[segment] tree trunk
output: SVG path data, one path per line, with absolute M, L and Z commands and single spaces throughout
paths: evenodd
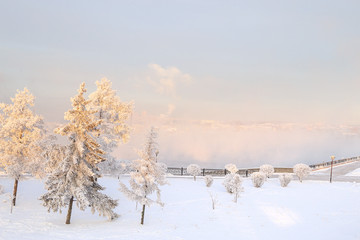
M 69 205 L 68 211 L 66 219 L 66 224 L 70 224 L 71 215 L 72 211 L 73 199 L 74 197 L 72 196 L 70 200 Z
M 196 176 L 194 174 L 194 181 L 196 181 Z
M 145 210 L 145 205 L 143 205 L 141 216 L 141 223 L 143 226 L 144 222 L 144 218 Z
M 18 186 L 18 179 L 15 179 L 13 192 L 13 196 L 12 203 L 14 207 L 16 203 L 17 190 Z

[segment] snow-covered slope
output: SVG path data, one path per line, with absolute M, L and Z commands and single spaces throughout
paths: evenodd
M 119 200 L 119 205 L 115 211 L 122 216 L 113 222 L 109 222 L 104 218 L 91 214 L 90 210 L 82 212 L 75 206 L 71 225 L 65 225 L 66 208 L 62 214 L 54 213 L 48 213 L 38 198 L 44 191 L 42 182 L 34 179 L 27 179 L 19 183 L 18 200 L 17 205 L 10 215 L 10 196 L 12 180 L 0 176 L 0 185 L 4 186 L 5 193 L 0 196 L 0 239 L 102 239 L 162 239 L 166 240 L 175 239 L 197 240 L 202 239 L 340 239 L 360 239 L 360 183 L 336 182 L 331 184 L 327 182 L 305 180 L 302 184 L 295 180 L 291 182 L 287 188 L 281 188 L 278 179 L 270 179 L 260 188 L 254 188 L 251 184 L 250 179 L 245 179 L 243 184 L 244 189 L 237 203 L 232 202 L 233 196 L 228 193 L 222 185 L 223 178 L 216 178 L 212 187 L 206 188 L 203 180 L 200 176 L 195 183 L 192 178 L 169 178 L 170 185 L 162 186 L 162 199 L 165 203 L 164 208 L 154 205 L 146 209 L 144 226 L 140 226 L 140 207 L 129 201 L 118 190 L 118 178 L 107 178 L 99 179 L 101 184 L 107 187 L 106 192 L 112 197 Z M 215 210 L 212 209 L 209 192 L 216 196 L 218 203 Z M 129 177 L 122 177 L 121 181 L 127 183 Z

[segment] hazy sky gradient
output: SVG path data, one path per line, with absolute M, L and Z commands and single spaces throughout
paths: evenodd
M 95 89 L 95 81 L 103 77 L 109 78 L 123 101 L 134 100 L 136 113 L 140 116 L 144 112 L 149 116 L 171 115 L 172 119 L 186 121 L 214 120 L 224 122 L 259 123 L 263 122 L 350 125 L 360 124 L 360 34 L 360 1 L 265 1 L 47 1 L 43 0 L 29 1 L 0 1 L 0 102 L 8 102 L 17 90 L 27 86 L 37 98 L 36 111 L 52 122 L 61 122 L 63 114 L 70 106 L 69 98 L 75 95 L 80 82 L 85 81 L 90 92 Z

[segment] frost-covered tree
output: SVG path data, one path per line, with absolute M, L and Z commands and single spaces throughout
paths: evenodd
M 102 173 L 116 175 L 123 171 L 123 163 L 117 160 L 111 155 L 114 149 L 121 143 L 127 142 L 129 135 L 129 127 L 126 123 L 132 112 L 132 103 L 123 103 L 116 94 L 116 91 L 112 89 L 112 85 L 111 81 L 103 77 L 101 80 L 96 82 L 97 87 L 96 91 L 90 94 L 89 97 L 90 101 L 89 108 L 96 111 L 95 116 L 96 120 L 102 120 L 97 128 L 98 132 L 97 141 L 101 146 L 101 149 L 107 153 L 104 157 L 106 161 L 100 162 L 99 167 Z
M 242 179 L 240 175 L 236 174 L 235 174 L 232 179 L 231 182 L 232 187 L 231 187 L 233 191 L 234 195 L 234 202 L 237 202 L 238 196 L 239 198 L 239 194 L 242 190 L 243 192 L 242 183 Z
M 234 193 L 232 192 L 231 183 L 232 179 L 234 175 L 235 174 L 227 174 L 224 179 L 223 184 L 226 189 L 228 193 Z
M 266 175 L 264 173 L 260 172 L 255 172 L 251 174 L 251 177 L 254 187 L 260 188 L 264 183 L 266 179 Z
M 99 170 L 96 165 L 104 160 L 104 151 L 100 149 L 100 144 L 96 142 L 97 127 L 101 120 L 95 120 L 93 116 L 95 112 L 86 108 L 90 101 L 85 100 L 84 95 L 86 91 L 84 82 L 78 91 L 78 95 L 71 99 L 73 108 L 65 113 L 65 118 L 69 123 L 59 128 L 55 129 L 55 133 L 68 137 L 70 143 L 66 146 L 64 158 L 57 165 L 56 169 L 48 177 L 46 184 L 47 193 L 42 196 L 43 205 L 54 212 L 61 211 L 61 208 L 68 207 L 68 211 L 66 219 L 66 224 L 70 224 L 73 201 L 76 199 L 76 205 L 82 210 L 84 210 L 90 206 L 93 213 L 96 211 L 101 215 L 108 217 L 110 220 L 119 216 L 112 210 L 117 206 L 117 202 L 101 192 L 104 188 L 97 182 L 97 178 L 100 177 Z
M 188 165 L 187 169 L 187 173 L 192 176 L 194 177 L 194 181 L 196 181 L 196 176 L 200 174 L 201 173 L 201 169 L 199 165 L 195 164 L 192 164 Z
M 213 183 L 213 177 L 210 175 L 206 175 L 204 178 L 204 179 L 206 186 L 207 187 L 211 187 L 211 186 Z
M 291 182 L 292 178 L 292 174 L 288 173 L 282 173 L 281 175 L 280 173 L 279 180 L 282 187 L 287 187 L 287 185 Z
M 274 172 L 274 168 L 273 166 L 268 164 L 263 164 L 265 165 L 260 166 L 260 172 L 264 173 L 268 179 Z
M 43 156 L 44 159 L 46 159 L 46 162 L 44 170 L 49 174 L 56 170 L 61 162 L 66 156 L 66 146 L 64 146 L 54 143 L 50 144 L 49 144 L 48 148 L 44 151 Z
M 238 170 L 238 169 L 235 164 L 227 164 L 226 166 L 225 164 L 225 169 L 231 173 L 231 174 L 235 174 Z
M 293 171 L 297 177 L 298 177 L 300 182 L 302 182 L 302 180 L 310 174 L 311 170 L 311 169 L 308 165 L 300 163 L 301 164 L 297 164 L 293 167 Z
M 230 173 L 232 174 L 227 174 L 225 177 L 223 184 L 228 192 L 232 194 L 234 194 L 234 201 L 237 202 L 237 197 L 238 199 L 239 194 L 242 190 L 242 181 L 243 181 L 240 175 L 235 173 Z
M 151 204 L 156 203 L 162 206 L 160 191 L 159 185 L 163 185 L 166 184 L 166 180 L 165 176 L 166 172 L 166 165 L 157 162 L 158 149 L 158 145 L 155 140 L 157 136 L 157 133 L 153 127 L 150 131 L 143 151 L 139 151 L 140 159 L 134 160 L 132 166 L 133 171 L 130 174 L 130 189 L 124 184 L 120 182 L 120 189 L 129 199 L 141 204 L 142 206 L 141 220 L 141 224 L 144 224 L 145 208 L 146 206 L 150 206 Z M 157 200 L 151 200 L 150 195 L 156 191 L 157 196 Z
M 22 91 L 18 91 L 14 98 L 11 98 L 12 104 L 0 104 L 0 167 L 3 167 L 6 171 L 14 180 L 14 185 L 12 203 L 15 207 L 18 183 L 22 174 L 26 173 L 30 173 L 36 176 L 40 175 L 42 170 L 40 163 L 41 158 L 40 155 L 42 150 L 41 141 L 45 135 L 45 131 L 43 127 L 43 121 L 41 116 L 34 114 L 32 108 L 34 105 L 34 97 L 26 88 Z

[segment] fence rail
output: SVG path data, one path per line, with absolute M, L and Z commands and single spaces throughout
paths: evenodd
M 201 175 L 203 176 L 207 175 L 218 176 L 223 176 L 230 173 L 229 172 L 229 171 L 225 169 L 210 169 L 205 168 L 201 169 Z M 186 168 L 182 167 L 168 167 L 168 168 L 167 172 L 174 175 L 187 176 L 191 175 L 189 173 L 188 175 Z M 251 173 L 260 171 L 259 170 L 259 168 L 250 168 L 246 169 L 240 169 L 236 172 L 242 176 L 248 177 Z M 287 172 L 292 173 L 292 168 L 274 168 L 275 172 L 276 173 Z
M 223 176 L 230 173 L 225 169 L 212 169 L 205 168 L 201 169 L 201 175 L 203 176 L 207 175 L 218 176 Z M 168 168 L 167 172 L 174 175 L 187 176 L 191 175 L 187 173 L 186 168 L 182 167 L 168 167 Z M 241 175 L 242 176 L 248 177 L 251 173 L 260 171 L 259 170 L 259 168 L 250 168 L 246 169 L 239 169 L 237 173 Z M 360 157 L 352 157 L 350 158 L 335 160 L 333 163 L 334 165 L 343 163 L 348 162 L 356 161 L 360 160 Z M 275 173 L 292 173 L 294 169 L 290 168 L 285 168 L 275 167 L 274 169 Z M 310 168 L 315 169 L 321 168 L 323 167 L 327 167 L 331 165 L 331 161 L 330 161 L 328 162 L 327 162 L 316 164 L 309 165 Z
M 360 160 L 360 156 L 358 157 L 354 157 L 342 159 L 336 160 L 333 161 L 334 166 L 335 165 L 347 162 L 357 161 Z M 331 166 L 331 161 L 327 161 L 329 162 L 325 162 L 317 164 L 310 165 L 308 166 L 312 168 L 315 169 Z

